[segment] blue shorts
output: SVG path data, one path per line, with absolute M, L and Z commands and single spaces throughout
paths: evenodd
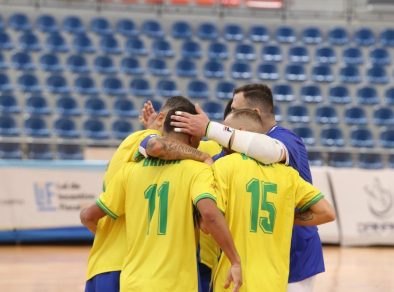
M 207 266 L 201 263 L 200 262 L 198 267 L 199 277 L 199 292 L 210 292 L 211 274 L 211 269 Z
M 120 271 L 116 271 L 114 272 L 110 272 L 99 274 L 95 276 L 86 282 L 85 291 L 86 292 L 119 292 L 120 287 L 119 283 L 120 275 Z

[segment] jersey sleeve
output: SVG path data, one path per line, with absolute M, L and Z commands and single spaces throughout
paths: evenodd
M 298 184 L 296 190 L 296 205 L 297 209 L 302 212 L 308 210 L 310 206 L 311 206 L 316 203 L 320 200 L 324 198 L 324 197 L 320 190 L 311 185 L 310 183 L 301 178 L 298 174 L 299 173 L 295 173 L 296 179 L 298 180 Z
M 149 156 L 146 151 L 148 143 L 152 138 L 155 138 L 159 136 L 158 134 L 151 134 L 147 136 L 146 136 L 141 142 L 139 146 L 138 150 L 136 154 L 136 159 L 137 161 L 140 159 L 146 158 Z
M 212 170 L 208 165 L 203 165 L 200 170 L 196 172 L 196 174 L 193 179 L 190 192 L 193 203 L 195 206 L 201 199 L 205 199 L 207 198 L 211 199 L 216 202 L 215 182 Z
M 231 160 L 230 156 L 217 160 L 212 167 L 215 179 L 216 184 L 214 185 L 216 186 L 217 202 L 218 207 L 224 214 L 226 211 L 227 204 L 229 189 L 229 178 L 228 169 L 230 169 L 229 164 Z

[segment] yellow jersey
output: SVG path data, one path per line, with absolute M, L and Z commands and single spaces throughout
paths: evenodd
M 126 240 L 124 218 L 120 218 L 116 221 L 106 216 L 99 220 L 92 248 L 91 248 L 88 260 L 87 279 L 88 280 L 97 275 L 102 273 L 121 270 L 126 250 Z M 160 134 L 160 132 L 153 130 L 142 130 L 134 133 L 130 135 L 121 143 L 111 159 L 105 173 L 103 185 L 103 191 L 105 191 L 106 187 L 121 167 L 123 165 L 128 162 L 133 161 L 138 152 L 139 146 L 143 139 L 152 134 Z
M 213 168 L 216 181 L 218 206 L 224 211 L 226 220 L 241 258 L 243 273 L 243 285 L 240 290 L 251 292 L 259 291 L 272 292 L 283 292 L 287 291 L 291 239 L 295 208 L 305 210 L 324 197 L 320 191 L 302 179 L 296 171 L 290 167 L 280 164 L 264 165 L 242 154 L 234 153 L 218 160 L 214 163 Z M 214 278 L 214 291 L 228 291 L 223 288 L 230 265 L 229 260 L 222 253 Z
M 166 161 L 158 159 L 147 158 L 136 164 L 129 164 L 123 167 L 109 185 L 105 193 L 101 195 L 97 203 L 110 217 L 119 219 L 125 218 L 126 223 L 127 249 L 121 275 L 120 282 L 120 291 L 129 291 L 150 292 L 154 291 L 173 292 L 197 291 L 198 289 L 194 220 L 193 216 L 194 208 L 198 201 L 205 198 L 216 199 L 213 173 L 211 167 L 203 163 L 190 160 L 182 160 Z

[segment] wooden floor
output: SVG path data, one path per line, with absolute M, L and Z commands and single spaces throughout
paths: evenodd
M 73 292 L 84 291 L 84 278 L 89 247 L 85 246 L 0 246 L 0 291 L 19 292 Z M 317 277 L 315 292 L 370 292 L 374 291 L 385 292 L 394 291 L 394 247 L 388 248 L 342 248 L 329 246 L 324 248 L 327 272 Z

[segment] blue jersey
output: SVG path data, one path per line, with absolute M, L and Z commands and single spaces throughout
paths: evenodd
M 290 261 L 289 282 L 297 282 L 322 272 L 325 270 L 321 241 L 316 227 L 294 226 L 293 231 L 291 247 Z M 291 131 L 279 126 L 275 126 L 266 134 L 270 137 L 280 141 L 284 144 L 287 149 L 287 164 L 299 172 L 300 176 L 305 180 L 312 183 L 312 178 L 308 162 L 308 157 L 306 148 L 301 138 Z

